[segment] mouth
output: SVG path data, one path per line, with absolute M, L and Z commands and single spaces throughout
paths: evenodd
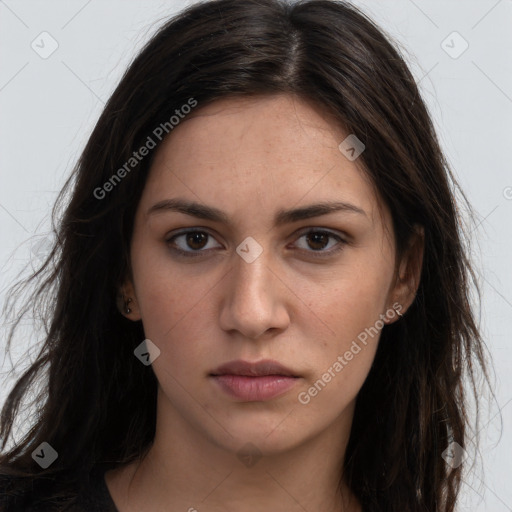
M 255 363 L 239 360 L 224 364 L 209 374 L 225 393 L 241 401 L 265 401 L 279 396 L 291 390 L 297 383 L 300 378 L 295 372 L 274 361 L 266 360 Z
M 222 365 L 215 370 L 209 375 L 213 376 L 232 375 L 251 377 L 274 376 L 278 376 L 298 378 L 300 376 L 291 370 L 282 365 L 276 361 L 268 360 L 264 360 L 257 362 L 250 362 L 242 360 L 236 360 Z

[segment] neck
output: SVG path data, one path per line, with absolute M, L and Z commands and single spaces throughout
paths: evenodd
M 263 509 L 302 512 L 306 510 L 323 510 L 327 512 L 357 512 L 361 510 L 357 500 L 342 481 L 341 471 L 353 413 L 352 405 L 350 413 L 344 414 L 344 418 L 334 422 L 325 431 L 319 432 L 297 445 L 283 449 L 276 440 L 285 439 L 285 424 L 289 421 L 293 422 L 293 412 L 267 436 L 252 443 L 242 440 L 235 441 L 228 433 L 223 442 L 207 438 L 169 410 L 168 414 L 159 414 L 154 442 L 146 456 L 124 468 L 108 472 L 106 476 L 107 485 L 120 512 L 129 512 L 137 510 L 173 510 L 196 511 L 250 512 Z

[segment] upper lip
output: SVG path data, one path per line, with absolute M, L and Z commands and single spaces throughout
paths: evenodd
M 220 366 L 209 375 L 213 376 L 226 375 L 255 376 L 280 375 L 284 376 L 299 377 L 293 371 L 285 367 L 276 361 L 270 360 L 263 360 L 256 362 L 250 362 L 242 360 L 234 360 Z

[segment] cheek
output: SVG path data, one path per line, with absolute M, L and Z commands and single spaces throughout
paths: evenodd
M 355 338 L 367 328 L 374 326 L 379 317 L 386 309 L 386 301 L 389 285 L 389 270 L 375 265 L 366 265 L 362 261 L 357 265 L 351 266 L 344 270 L 337 279 L 333 277 L 329 285 L 318 292 L 317 310 L 331 330 L 331 334 L 339 340 L 337 348 L 341 348 Z
M 319 373 L 317 378 L 299 390 L 296 399 L 300 411 L 311 417 L 322 418 L 323 423 L 330 423 L 345 410 L 350 404 L 354 402 L 370 370 L 374 355 L 374 346 L 362 347 L 358 354 L 353 355 L 353 359 L 344 363 L 335 359 Z
M 171 266 L 169 256 L 154 254 L 146 254 L 142 252 L 135 254 L 132 261 L 135 286 L 143 324 L 145 336 L 156 344 L 161 351 L 160 356 L 154 363 L 155 373 L 160 368 L 164 368 L 176 375 L 187 372 L 192 367 L 209 355 L 208 351 L 213 350 L 207 339 L 208 327 L 211 333 L 211 295 L 221 276 L 212 276 L 207 273 L 192 272 L 192 265 L 177 272 L 175 263 Z
M 316 403 L 316 407 L 328 407 L 329 401 L 333 404 L 345 405 L 355 398 L 371 367 L 377 348 L 383 323 L 380 317 L 386 310 L 386 300 L 389 283 L 389 269 L 372 263 L 369 259 L 357 258 L 359 263 L 346 266 L 338 275 L 314 290 L 309 290 L 311 295 L 317 298 L 309 302 L 326 327 L 322 331 L 321 342 L 311 353 L 310 361 L 315 369 L 314 376 L 308 384 L 313 384 L 313 388 L 306 390 L 305 400 L 310 399 Z
M 322 415 L 332 419 L 343 410 L 355 399 L 371 368 L 377 348 L 383 323 L 379 316 L 384 312 L 382 308 L 385 295 L 381 289 L 381 283 L 373 276 L 367 276 L 367 280 L 349 279 L 339 281 L 330 293 L 324 294 L 318 304 L 318 311 L 324 313 L 325 322 L 329 329 L 329 336 L 322 336 L 322 343 L 314 347 L 308 347 L 310 351 L 309 359 L 315 371 L 297 396 L 297 400 L 301 407 L 306 406 L 309 413 Z
M 208 292 L 213 289 L 218 278 L 207 272 L 201 272 L 196 265 L 185 265 L 179 266 L 167 251 L 164 245 L 158 244 L 151 240 L 145 240 L 142 236 L 132 250 L 132 261 L 134 280 L 137 298 L 140 308 L 146 334 L 159 338 L 165 339 L 180 323 L 187 321 L 187 317 L 196 310 L 205 306 L 208 302 Z

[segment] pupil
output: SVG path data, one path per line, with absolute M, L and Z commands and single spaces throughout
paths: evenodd
M 201 238 L 203 243 L 204 242 L 206 241 L 206 233 L 197 232 L 195 233 L 189 233 L 189 234 L 187 238 L 187 243 L 193 248 L 198 249 L 203 247 L 205 243 L 201 244 Z M 199 242 L 200 247 L 193 246 L 195 242 Z
M 309 236 L 310 240 L 313 239 L 313 246 L 315 243 L 319 243 L 322 247 L 316 247 L 316 249 L 320 249 L 324 247 L 325 247 L 325 243 L 320 242 L 319 239 L 323 238 L 326 243 L 326 238 L 328 237 L 324 234 L 320 233 L 316 233 L 314 234 L 310 234 Z

